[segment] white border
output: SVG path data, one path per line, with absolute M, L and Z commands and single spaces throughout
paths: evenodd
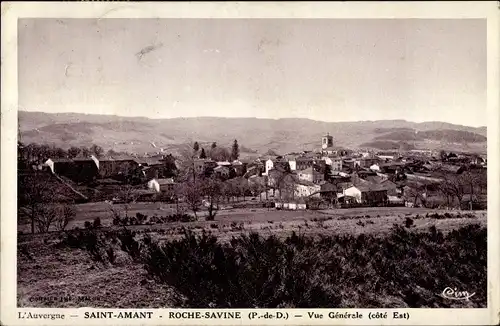
M 41 320 L 17 320 L 17 311 L 46 312 L 71 314 L 82 310 L 74 309 L 16 309 L 16 204 L 17 184 L 16 180 L 17 100 L 17 18 L 43 17 L 52 18 L 258 18 L 487 18 L 488 66 L 488 93 L 487 97 L 488 111 L 488 243 L 488 309 L 395 309 L 410 312 L 411 320 L 403 320 L 397 324 L 423 325 L 427 324 L 440 325 L 479 325 L 498 324 L 500 319 L 499 300 L 499 276 L 498 261 L 500 244 L 499 239 L 499 190 L 500 178 L 498 160 L 500 155 L 499 112 L 499 11 L 497 1 L 470 2 L 286 2 L 256 2 L 252 3 L 236 2 L 167 3 L 113 2 L 61 2 L 57 3 L 21 2 L 2 2 L 1 9 L 2 56 L 1 111 L 1 234 L 1 322 L 6 325 L 41 324 Z M 201 324 L 209 324 L 208 320 L 170 320 L 166 319 L 140 320 L 89 320 L 79 319 L 70 322 L 74 324 Z M 306 320 L 285 322 L 292 324 L 360 324 L 354 320 Z M 248 321 L 212 320 L 210 324 L 264 324 L 263 321 Z M 362 324 L 369 325 L 382 324 L 378 321 L 363 319 Z M 44 324 L 67 324 L 69 320 L 61 321 L 44 321 Z M 393 311 L 385 309 L 356 309 L 356 311 Z M 265 324 L 283 324 L 281 320 L 267 320 Z M 316 309 L 315 311 L 332 311 L 332 309 Z M 391 324 L 389 319 L 384 325 Z M 347 309 L 337 309 L 341 312 Z

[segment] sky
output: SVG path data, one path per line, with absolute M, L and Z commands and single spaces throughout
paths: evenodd
M 69 112 L 162 118 L 206 116 L 276 118 L 298 117 L 324 121 L 346 121 L 396 119 L 415 121 L 441 121 L 472 126 L 487 126 L 486 81 L 486 20 L 460 19 L 216 19 L 116 19 L 19 19 L 18 24 L 18 68 L 19 106 L 22 111 Z

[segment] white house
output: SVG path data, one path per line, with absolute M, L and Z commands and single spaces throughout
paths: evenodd
M 175 183 L 173 179 L 174 178 L 160 179 L 155 179 L 157 178 L 150 180 L 147 185 L 148 189 L 153 189 L 157 192 L 173 192 L 174 190 Z
M 380 166 L 378 164 L 374 164 L 370 166 L 369 169 L 373 171 L 380 172 Z
M 265 174 L 268 175 L 270 170 L 272 170 L 274 167 L 274 163 L 271 159 L 267 159 L 269 160 L 266 160 L 265 165 Z
M 321 159 L 324 160 L 327 166 L 328 165 L 332 167 L 330 168 L 334 171 L 338 171 L 342 170 L 342 159 L 339 157 L 328 157 L 326 156 Z
M 361 203 L 361 190 L 354 186 L 351 186 L 343 191 L 343 195 L 346 196 L 355 198 L 356 202 Z
M 295 171 L 297 168 L 296 160 L 290 160 L 288 161 L 290 168 L 291 171 Z

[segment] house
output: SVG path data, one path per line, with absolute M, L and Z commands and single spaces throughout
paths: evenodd
M 295 196 L 298 197 L 317 197 L 319 198 L 321 194 L 321 187 L 319 184 L 315 184 L 311 182 L 303 181 L 299 181 L 295 186 Z
M 305 169 L 297 171 L 298 179 L 302 181 L 307 181 L 315 184 L 319 184 L 320 182 L 324 181 L 324 173 L 322 173 L 313 167 L 309 167 Z
M 388 174 L 391 174 L 402 173 L 403 170 L 406 164 L 404 163 L 393 162 L 391 163 L 384 163 L 379 165 L 380 169 L 380 173 L 381 172 Z
M 248 168 L 244 175 L 244 178 L 248 178 L 247 179 L 253 176 L 259 176 L 261 173 L 261 171 L 259 167 L 255 165 Z
M 345 178 L 350 178 L 350 174 L 348 173 L 347 173 L 340 171 L 331 171 L 331 175 L 332 177 Z
M 154 189 L 134 189 L 132 192 L 137 201 L 154 201 L 157 193 Z
M 230 174 L 230 170 L 229 167 L 221 165 L 219 165 L 213 169 L 214 173 L 218 176 L 225 179 L 229 178 Z
M 130 156 L 110 156 L 106 157 L 100 158 L 99 157 L 98 162 L 99 178 L 106 178 L 121 175 L 125 176 L 130 174 L 134 172 L 139 167 L 139 163 L 137 163 L 136 159 Z
M 324 163 L 328 166 L 330 166 L 331 170 L 336 171 L 340 171 L 342 168 L 342 158 L 338 157 L 334 157 L 324 156 L 323 155 L 322 160 L 326 162 Z
M 300 157 L 295 160 L 295 169 L 298 170 L 303 170 L 313 166 L 315 162 L 316 161 L 312 158 L 304 157 Z
M 173 179 L 174 178 L 167 178 L 165 179 L 154 179 L 150 180 L 147 184 L 148 189 L 152 189 L 156 191 L 158 193 L 163 193 L 174 194 L 175 188 L 175 184 L 176 184 Z
M 230 167 L 231 165 L 231 163 L 227 161 L 219 161 L 218 163 L 217 161 L 217 166 L 223 166 Z
M 399 153 L 396 151 L 384 151 L 382 152 L 377 152 L 376 156 L 382 160 L 385 161 L 391 161 L 399 157 Z
M 245 174 L 246 172 L 246 168 L 247 164 L 245 164 L 242 162 L 238 160 L 236 160 L 231 163 L 231 166 L 235 172 L 235 173 L 237 176 L 241 176 Z
M 381 159 L 377 157 L 372 155 L 368 155 L 370 156 L 362 157 L 359 161 L 359 166 L 362 168 L 368 168 L 373 165 L 380 163 Z
M 67 175 L 73 171 L 74 167 L 74 161 L 70 159 L 62 158 L 50 158 L 44 162 L 44 165 L 48 166 L 52 173 L 57 174 L 63 175 Z
M 326 182 L 320 185 L 320 197 L 324 200 L 328 202 L 333 203 L 335 202 L 337 198 L 337 194 L 338 190 L 337 186 L 331 183 L 327 182 Z
M 144 157 L 140 158 L 136 158 L 134 159 L 136 163 L 138 163 L 139 166 L 144 167 L 148 167 L 163 166 L 164 164 L 161 158 L 155 157 Z
M 98 172 L 100 163 L 96 157 L 92 155 L 90 158 L 74 158 L 73 160 L 75 164 L 75 170 L 74 175 L 77 180 L 81 181 L 85 181 L 94 179 L 98 176 Z
M 388 195 L 388 197 L 387 201 L 390 206 L 405 206 L 405 201 L 406 203 L 405 198 L 392 195 Z
M 165 168 L 165 164 L 162 158 L 156 157 L 144 157 L 140 158 L 135 158 L 135 161 L 142 172 L 143 177 L 148 179 L 159 178 L 163 177 Z
M 90 158 L 76 158 L 72 160 L 71 159 L 49 158 L 43 165 L 47 167 L 53 174 L 57 174 L 66 177 L 75 181 L 86 181 L 94 179 L 98 173 L 99 161 L 93 156 Z
M 376 163 L 372 165 L 369 168 L 370 170 L 380 172 L 380 168 L 379 164 Z
M 352 158 L 346 158 L 344 159 L 343 160 L 343 166 L 344 166 L 352 170 L 354 170 L 358 167 L 360 167 L 360 163 L 359 160 Z
M 355 199 L 356 203 L 361 204 L 367 204 L 371 205 L 382 204 L 387 204 L 387 190 L 383 187 L 373 184 L 358 184 L 343 190 L 343 196 L 351 197 Z
M 195 159 L 193 162 L 195 173 L 200 174 L 206 174 L 211 172 L 214 168 L 218 166 L 218 163 L 210 159 Z M 227 161 L 228 165 L 230 165 L 229 161 L 228 163 Z
M 142 177 L 143 177 L 149 180 L 153 179 L 157 179 L 161 176 L 158 175 L 160 174 L 158 169 L 154 167 L 152 167 L 145 166 L 141 168 L 142 173 Z

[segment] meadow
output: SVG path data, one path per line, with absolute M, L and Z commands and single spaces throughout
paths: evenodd
M 202 211 L 198 222 L 166 222 L 141 225 L 113 226 L 104 202 L 79 205 L 74 223 L 67 231 L 42 234 L 19 234 L 18 239 L 18 306 L 23 307 L 111 307 L 119 308 L 162 307 L 231 307 L 235 308 L 270 307 L 486 307 L 486 211 L 440 211 L 417 208 L 368 208 L 313 211 L 281 211 L 263 208 L 220 211 L 214 221 L 204 221 Z M 131 206 L 128 214 L 162 215 L 170 214 L 164 204 L 138 203 Z M 470 301 L 446 300 L 439 295 L 446 287 L 454 287 L 477 293 Z M 102 227 L 84 229 L 83 223 L 101 215 Z

